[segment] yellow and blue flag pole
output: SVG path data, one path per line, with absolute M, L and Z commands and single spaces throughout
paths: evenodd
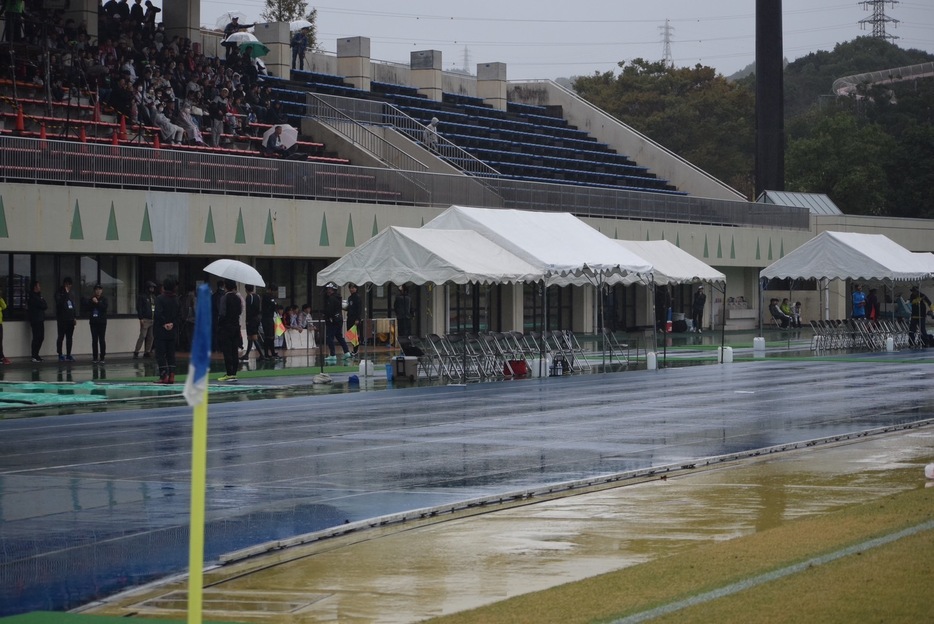
M 190 527 L 188 610 L 187 624 L 201 624 L 202 619 L 206 474 L 207 434 L 208 373 L 211 355 L 211 293 L 209 285 L 203 284 L 198 288 L 195 310 L 195 325 L 188 374 L 183 393 L 189 405 L 193 407 Z

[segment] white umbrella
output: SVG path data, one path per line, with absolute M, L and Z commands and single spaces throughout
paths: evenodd
M 258 271 L 250 265 L 233 259 L 221 259 L 213 262 L 204 268 L 204 271 L 213 275 L 245 284 L 265 287 L 265 282 Z
M 306 28 L 312 28 L 313 26 L 311 22 L 307 20 L 303 19 L 299 19 L 290 22 L 290 31 L 293 32 Z
M 282 133 L 280 137 L 280 141 L 282 146 L 287 149 L 293 146 L 298 141 L 298 130 L 293 126 L 286 124 L 279 124 L 282 128 Z M 275 130 L 276 126 L 271 126 L 263 135 L 263 145 L 265 145 L 269 137 Z
M 217 19 L 216 24 L 217 29 L 222 30 L 231 22 L 234 17 L 237 17 L 240 22 L 245 22 L 247 18 L 246 14 L 236 11 L 229 12 L 225 12 Z
M 233 33 L 224 40 L 223 43 L 234 43 L 238 44 L 249 43 L 259 43 L 259 40 L 253 34 L 243 31 Z

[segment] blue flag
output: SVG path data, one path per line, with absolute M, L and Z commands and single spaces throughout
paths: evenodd
M 198 287 L 195 308 L 195 325 L 192 343 L 189 370 L 183 393 L 189 406 L 196 406 L 207 399 L 208 375 L 211 357 L 212 327 L 211 317 L 212 307 L 210 286 L 205 283 Z

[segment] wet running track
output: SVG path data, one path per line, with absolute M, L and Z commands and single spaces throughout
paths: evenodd
M 587 477 L 694 461 L 703 458 L 929 419 L 934 413 L 932 358 L 917 354 L 874 354 L 855 361 L 764 361 L 450 387 L 431 387 L 211 405 L 209 418 L 206 562 L 245 547 L 378 516 Z M 34 610 L 65 610 L 153 579 L 184 571 L 187 566 L 191 413 L 187 408 L 155 408 L 0 421 L 0 616 Z

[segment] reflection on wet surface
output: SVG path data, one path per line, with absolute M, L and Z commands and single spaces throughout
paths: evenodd
M 772 528 L 793 519 L 869 501 L 923 484 L 923 465 L 934 457 L 934 431 L 927 429 L 859 439 L 856 443 L 798 451 L 640 484 L 570 497 L 405 531 L 344 546 L 328 544 L 306 548 L 305 557 L 279 564 L 280 553 L 225 568 L 209 573 L 205 616 L 272 623 L 355 622 L 405 623 L 454 612 L 597 575 L 675 553 L 705 541 L 729 539 Z M 182 616 L 186 605 L 184 586 L 175 583 L 116 600 L 96 613 Z
M 391 392 L 358 392 L 212 404 L 209 435 L 206 554 L 209 563 L 229 551 L 383 515 L 443 505 L 547 484 L 661 466 L 875 428 L 898 426 L 931 418 L 930 364 L 792 362 L 777 360 L 727 366 L 709 366 L 456 387 L 420 387 Z M 131 586 L 186 569 L 191 411 L 184 407 L 163 407 L 0 421 L 0 613 L 70 608 Z M 867 391 L 867 380 L 884 391 Z

